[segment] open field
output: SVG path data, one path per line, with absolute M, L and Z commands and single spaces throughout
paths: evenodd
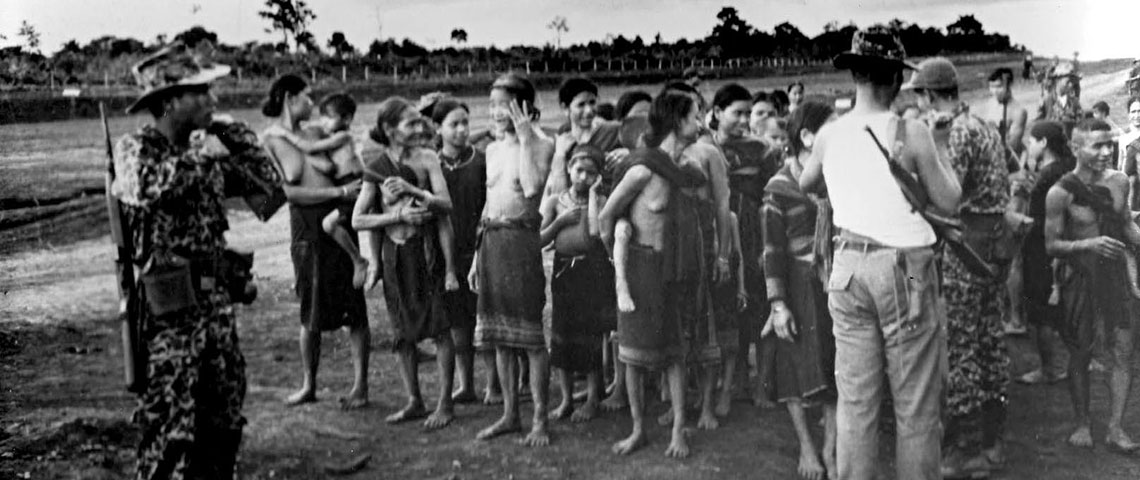
M 288 252 L 288 218 L 281 212 L 264 225 L 244 211 L 235 211 L 228 237 L 234 247 L 255 250 L 260 299 L 237 312 L 250 386 L 245 412 L 249 420 L 243 447 L 243 479 L 325 479 L 324 463 L 342 463 L 363 452 L 373 456 L 365 470 L 345 478 L 418 478 L 441 479 L 506 478 L 660 479 L 795 478 L 796 447 L 790 421 L 783 410 L 760 410 L 739 401 L 718 432 L 695 431 L 691 439 L 694 455 L 682 462 L 663 458 L 667 430 L 652 426 L 650 446 L 628 457 L 614 457 L 608 447 L 628 433 L 628 413 L 606 414 L 589 424 L 554 423 L 554 445 L 545 449 L 520 448 L 510 436 L 487 442 L 474 441 L 475 432 L 498 417 L 501 407 L 459 406 L 457 422 L 441 432 L 423 433 L 417 424 L 387 426 L 382 418 L 403 404 L 403 395 L 390 346 L 390 332 L 379 290 L 368 293 L 374 348 L 371 364 L 372 407 L 351 413 L 340 412 L 331 399 L 349 387 L 351 373 L 347 341 L 342 333 L 325 336 L 319 403 L 287 410 L 279 400 L 299 385 L 296 333 L 298 303 L 292 292 L 293 274 Z M 137 434 L 127 421 L 134 401 L 122 388 L 111 251 L 102 214 L 102 132 L 97 120 L 0 126 L 0 355 L 0 478 L 95 479 L 128 478 Z M 1064 385 L 1026 388 L 1017 384 L 1010 389 L 1009 466 L 995 479 L 1140 479 L 1140 461 L 1103 450 L 1078 451 L 1063 443 L 1069 429 L 1070 407 Z M 1123 125 L 1122 72 L 1128 62 L 1085 64 L 1084 105 L 1106 99 Z M 1094 375 L 1094 439 L 1103 438 L 1108 403 L 1103 374 Z M 839 73 L 804 77 L 810 93 L 842 93 L 847 79 Z M 981 99 L 984 76 L 994 65 L 962 68 L 968 84 L 967 101 Z M 1009 338 L 1014 374 L 1031 369 L 1026 338 Z M 435 398 L 438 375 L 433 361 L 422 364 L 423 388 L 429 402 Z M 544 125 L 553 126 L 560 118 L 553 92 L 541 93 Z M 361 139 L 375 113 L 375 104 L 363 105 L 353 130 Z M 884 436 L 881 479 L 893 478 L 891 436 Z M 783 87 L 792 79 L 785 77 L 741 81 L 750 89 Z M 138 126 L 143 118 L 113 118 L 111 128 L 116 137 Z M 486 97 L 470 97 L 475 126 L 486 121 Z M 1037 99 L 1036 85 L 1021 85 L 1017 96 L 1030 105 Z M 235 113 L 257 126 L 265 124 L 255 110 Z M 1125 427 L 1140 433 L 1140 417 L 1132 412 Z M 620 90 L 603 86 L 602 98 L 615 99 Z M 15 217 L 39 219 L 7 228 Z M 44 208 L 62 208 L 66 213 L 39 213 Z M 523 404 L 524 423 L 529 423 L 530 406 Z M 647 413 L 656 415 L 664 406 L 655 403 Z M 710 96 L 719 82 L 704 87 Z

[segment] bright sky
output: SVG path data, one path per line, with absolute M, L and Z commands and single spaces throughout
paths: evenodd
M 863 26 L 897 17 L 924 26 L 946 26 L 962 14 L 973 13 L 988 32 L 997 31 L 1010 35 L 1013 42 L 1024 44 L 1038 54 L 1068 57 L 1080 50 L 1082 60 L 1140 56 L 1140 43 L 1131 41 L 1140 21 L 1140 1 L 1134 0 L 711 0 L 307 0 L 318 17 L 310 27 L 323 46 L 333 31 L 343 31 L 350 42 L 362 50 L 376 37 L 410 38 L 430 48 L 448 45 L 452 28 L 465 28 L 471 45 L 553 44 L 555 35 L 546 26 L 555 15 L 565 16 L 570 30 L 562 38 L 563 45 L 604 39 L 607 34 L 640 35 L 648 44 L 658 32 L 667 41 L 705 37 L 716 23 L 715 15 L 723 5 L 735 5 L 744 20 L 768 32 L 775 25 L 788 20 L 810 37 L 820 33 L 824 24 L 834 19 L 845 25 L 850 19 Z M 74 38 L 82 43 L 105 34 L 134 37 L 149 42 L 159 34 L 173 35 L 198 23 L 217 33 L 222 42 L 236 44 L 252 40 L 279 41 L 281 35 L 265 33 L 268 23 L 257 15 L 264 0 L 0 0 L 0 34 L 8 37 L 0 45 L 16 45 L 20 21 L 27 20 L 41 32 L 44 53 L 54 52 L 67 40 Z

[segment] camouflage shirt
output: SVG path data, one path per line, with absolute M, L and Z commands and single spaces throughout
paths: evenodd
M 1083 118 L 1083 111 L 1078 96 L 1071 94 L 1067 96 L 1066 102 L 1063 106 L 1056 94 L 1051 94 L 1044 98 L 1038 110 L 1037 120 L 1044 120 L 1061 122 L 1069 129 Z
M 951 164 L 960 182 L 962 193 L 958 211 L 985 214 L 1003 213 L 1010 199 L 1009 172 L 1006 165 L 1000 134 L 997 129 L 980 118 L 969 113 L 964 103 L 955 112 L 955 117 L 950 128 L 948 152 Z
M 234 122 L 217 129 L 216 136 L 220 146 L 202 131 L 195 132 L 187 148 L 176 146 L 151 125 L 144 126 L 138 132 L 121 137 L 115 148 L 114 163 L 116 176 L 111 192 L 123 203 L 123 213 L 131 231 L 134 249 L 134 261 L 141 266 L 153 252 L 160 251 L 187 257 L 219 253 L 225 246 L 224 233 L 229 227 L 223 202 L 226 197 L 243 195 L 254 188 L 248 178 L 253 176 L 271 184 L 281 184 L 281 176 L 271 159 L 262 148 L 255 133 L 243 124 Z

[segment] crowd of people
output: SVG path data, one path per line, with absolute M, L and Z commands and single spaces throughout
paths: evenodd
M 557 94 L 564 121 L 556 131 L 541 128 L 535 88 L 523 74 L 505 73 L 490 86 L 490 125 L 472 125 L 469 106 L 445 94 L 427 95 L 416 104 L 396 96 L 381 102 L 364 147 L 350 135 L 357 104 L 341 93 L 314 102 L 304 78 L 287 74 L 273 82 L 262 110 L 272 125 L 258 136 L 245 125 L 215 113 L 209 82 L 229 72 L 175 44 L 135 67 L 144 93 L 130 111 L 150 111 L 155 121 L 116 144 L 114 194 L 122 201 L 136 245 L 134 260 L 143 271 L 186 265 L 190 293 L 154 287 L 143 299 L 189 295 L 178 308 L 144 308 L 149 376 L 136 417 L 143 429 L 137 478 L 232 478 L 241 436 L 245 373 L 228 296 L 214 278 L 214 259 L 225 246 L 225 197 L 245 194 L 262 184 L 281 184 L 288 203 L 300 317 L 301 389 L 284 401 L 291 406 L 315 401 L 322 334 L 344 328 L 351 338 L 356 382 L 339 403 L 345 410 L 367 406 L 370 334 L 364 296 L 380 283 L 408 403 L 385 419 L 391 424 L 420 419 L 428 430 L 456 422 L 455 403 L 502 404 L 502 417 L 476 434 L 482 440 L 523 431 L 521 400 L 529 396 L 534 415 L 520 443 L 537 447 L 551 443 L 551 421 L 587 422 L 606 412 L 629 411 L 633 430 L 611 448 L 625 455 L 649 443 L 646 409 L 658 395 L 670 408 L 657 422 L 672 428 L 665 454 L 679 459 L 689 455 L 688 414 L 695 410 L 698 430 L 716 430 L 740 396 L 762 406 L 785 405 L 799 443 L 799 474 L 808 479 L 871 479 L 879 468 L 880 411 L 893 413 L 898 479 L 981 478 L 1002 468 L 1011 371 L 1003 336 L 1031 327 L 1042 367 L 1018 377 L 1027 383 L 1069 382 L 1075 416 L 1070 445 L 1090 448 L 1090 363 L 1100 351 L 1109 371 L 1111 410 L 1104 445 L 1125 453 L 1140 450 L 1123 429 L 1138 291 L 1134 256 L 1140 233 L 1132 215 L 1140 143 L 1140 97 L 1128 100 L 1129 129 L 1112 129 L 1100 104 L 1096 118 L 1085 118 L 1079 102 L 1079 73 L 1056 67 L 1036 115 L 1012 94 L 1013 71 L 999 67 L 989 78 L 990 98 L 971 111 L 960 99 L 957 68 L 943 57 L 911 65 L 895 35 L 873 27 L 856 33 L 851 50 L 835 58 L 834 67 L 850 72 L 855 95 L 849 112 L 793 83 L 783 90 L 754 92 L 727 82 L 707 102 L 698 73 L 668 84 L 655 93 L 632 89 L 608 106 L 587 77 L 566 78 Z M 419 386 L 419 343 L 433 341 L 440 380 L 435 406 L 430 411 Z M 544 329 L 547 281 L 543 250 L 553 250 L 549 329 Z M 822 408 L 823 442 L 817 443 L 807 411 Z M 483 393 L 477 390 L 475 358 L 484 365 Z M 1063 340 L 1070 361 L 1061 364 L 1057 339 Z M 209 149 L 206 137 L 219 139 L 226 152 Z M 549 394 L 552 376 L 560 394 L 556 407 Z

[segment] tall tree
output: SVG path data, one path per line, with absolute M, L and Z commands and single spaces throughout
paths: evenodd
M 547 26 L 547 28 L 553 30 L 555 33 L 557 48 L 561 49 L 561 34 L 569 31 L 567 20 L 564 16 L 555 16 Z
M 40 34 L 33 25 L 32 25 L 26 20 L 24 20 L 17 34 L 24 39 L 24 44 L 30 52 L 40 53 Z
M 295 48 L 299 49 L 302 46 L 311 46 L 316 44 L 308 30 L 308 23 L 317 18 L 304 0 L 265 0 L 265 9 L 258 12 L 259 16 L 271 22 L 271 28 L 266 29 L 267 34 L 278 30 L 283 35 L 284 43 L 288 44 L 291 37 L 294 42 Z
M 460 28 L 456 28 L 451 31 L 450 36 L 451 40 L 458 45 L 462 43 L 467 43 L 468 39 L 468 35 L 465 29 Z
M 355 54 L 356 48 L 348 42 L 344 34 L 338 30 L 332 33 L 327 45 L 338 59 Z
M 722 53 L 729 57 L 747 56 L 751 49 L 749 44 L 754 28 L 745 21 L 739 17 L 738 11 L 733 7 L 723 7 L 717 14 L 718 23 L 707 40 L 715 46 L 719 46 Z
M 973 15 L 962 15 L 955 22 L 947 26 L 946 28 L 948 36 L 979 36 L 985 34 L 981 24 Z

